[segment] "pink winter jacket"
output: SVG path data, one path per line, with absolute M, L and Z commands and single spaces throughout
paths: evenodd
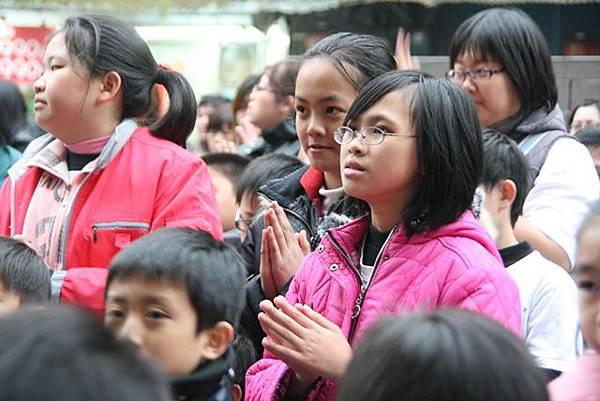
M 309 255 L 293 280 L 286 296 L 289 302 L 307 304 L 340 327 L 354 348 L 364 331 L 383 315 L 453 306 L 481 313 L 502 323 L 516 334 L 520 333 L 520 303 L 517 287 L 504 269 L 494 243 L 476 221 L 469 211 L 455 222 L 432 232 L 414 235 L 409 239 L 402 228 L 398 228 L 385 245 L 369 285 L 362 295 L 358 273 L 359 257 L 357 250 L 370 225 L 368 217 L 360 218 L 329 232 L 315 251 Z M 246 378 L 246 401 L 283 399 L 292 372 L 286 365 L 266 351 L 264 357 L 249 369 Z M 336 392 L 336 383 L 329 379 L 319 379 L 310 392 L 308 400 L 334 400 Z

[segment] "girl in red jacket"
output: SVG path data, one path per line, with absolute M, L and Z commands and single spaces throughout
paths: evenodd
M 473 103 L 460 88 L 447 80 L 434 78 L 424 73 L 406 71 L 387 73 L 366 84 L 349 109 L 343 125 L 334 132 L 334 139 L 341 145 L 340 160 L 343 187 L 348 194 L 368 203 L 370 213 L 347 224 L 328 231 L 316 250 L 307 257 L 292 282 L 286 296 L 262 302 L 259 320 L 267 336 L 263 341 L 265 357 L 250 368 L 246 378 L 246 400 L 273 400 L 281 397 L 313 400 L 329 400 L 335 398 L 337 382 L 343 375 L 355 345 L 366 329 L 384 314 L 398 314 L 417 309 L 431 310 L 442 306 L 462 308 L 482 313 L 519 333 L 520 307 L 517 288 L 504 269 L 494 243 L 468 210 L 479 181 L 482 159 L 481 132 Z
M 219 240 L 222 236 L 212 185 L 205 165 L 182 148 L 186 137 L 193 127 L 195 119 L 195 99 L 191 87 L 182 75 L 158 66 L 147 45 L 132 27 L 110 17 L 89 16 L 68 18 L 64 26 L 49 40 L 44 57 L 44 71 L 34 84 L 34 107 L 36 122 L 49 133 L 32 142 L 20 161 L 12 168 L 0 194 L 0 235 L 22 236 L 38 252 L 53 271 L 53 297 L 102 312 L 106 268 L 114 254 L 137 238 L 164 226 L 183 226 L 206 230 Z M 168 110 L 161 114 L 152 95 L 156 83 L 165 87 L 169 100 Z M 138 121 L 149 122 L 149 127 L 138 127 Z

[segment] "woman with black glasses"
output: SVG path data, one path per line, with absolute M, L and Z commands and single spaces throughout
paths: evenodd
M 522 151 L 527 155 L 530 165 L 529 183 L 530 189 L 524 205 L 523 215 L 517 222 L 515 231 L 520 240 L 527 240 L 548 259 L 568 270 L 572 267 L 575 247 L 575 233 L 581 220 L 588 210 L 588 204 L 597 198 L 600 187 L 591 158 L 582 145 L 568 137 L 562 113 L 557 104 L 557 90 L 550 53 L 544 36 L 533 20 L 521 10 L 493 8 L 475 14 L 460 25 L 451 40 L 449 79 L 462 86 L 473 99 L 482 126 L 500 131 L 517 141 Z

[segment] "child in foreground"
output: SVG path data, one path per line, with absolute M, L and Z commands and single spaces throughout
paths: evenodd
M 171 380 L 171 386 L 175 399 L 192 401 L 201 400 L 230 400 L 233 383 L 233 353 L 230 349 L 243 305 L 244 267 L 240 257 L 234 249 L 225 243 L 214 240 L 208 233 L 184 228 L 166 228 L 142 238 L 119 253 L 111 264 L 107 281 L 105 323 L 117 336 L 134 344 L 142 354 L 155 363 Z

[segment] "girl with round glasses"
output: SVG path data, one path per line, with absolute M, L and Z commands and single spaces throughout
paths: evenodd
M 251 274 L 259 273 L 247 285 L 247 309 L 242 318 L 242 325 L 250 334 L 258 351 L 262 353 L 261 339 L 265 337 L 256 318 L 260 311 L 259 302 L 266 298 L 271 299 L 278 294 L 284 294 L 291 279 L 303 261 L 306 252 L 316 247 L 326 227 L 336 226 L 365 213 L 364 203 L 346 198 L 341 182 L 339 155 L 340 146 L 334 140 L 333 131 L 342 124 L 349 108 L 363 86 L 372 79 L 396 68 L 396 63 L 391 50 L 385 41 L 375 36 L 350 33 L 337 33 L 323 39 L 314 45 L 303 55 L 295 86 L 296 127 L 299 140 L 310 164 L 281 179 L 270 181 L 258 190 L 263 204 L 268 204 L 264 214 L 250 225 L 242 250 Z
M 343 186 L 348 195 L 365 201 L 370 209 L 366 215 L 342 226 L 329 230 L 315 251 L 309 255 L 293 280 L 286 296 L 262 302 L 259 320 L 266 334 L 264 358 L 250 368 L 246 377 L 246 400 L 272 400 L 274 396 L 310 400 L 333 400 L 340 380 L 352 355 L 352 348 L 360 342 L 364 331 L 383 315 L 401 313 L 414 310 L 429 310 L 444 306 L 477 311 L 500 322 L 517 333 L 520 325 L 520 305 L 516 286 L 504 269 L 494 243 L 475 219 L 469 209 L 480 175 L 482 160 L 481 132 L 473 104 L 462 89 L 444 79 L 437 79 L 423 73 L 394 71 L 385 74 L 368 83 L 351 106 L 344 121 L 344 127 L 336 130 L 335 140 L 341 142 L 340 159 Z
M 567 137 L 563 115 L 557 104 L 557 91 L 549 49 L 542 33 L 532 19 L 520 10 L 495 8 L 479 12 L 462 23 L 456 31 L 451 41 L 449 78 L 463 88 L 471 97 L 475 104 L 481 125 L 485 128 L 491 128 L 510 136 L 527 156 L 531 166 L 529 177 L 530 190 L 525 201 L 523 215 L 516 224 L 515 232 L 519 240 L 526 240 L 546 258 L 569 270 L 573 263 L 575 240 L 575 231 L 588 209 L 587 205 L 598 197 L 600 187 L 593 163 L 584 146 Z

